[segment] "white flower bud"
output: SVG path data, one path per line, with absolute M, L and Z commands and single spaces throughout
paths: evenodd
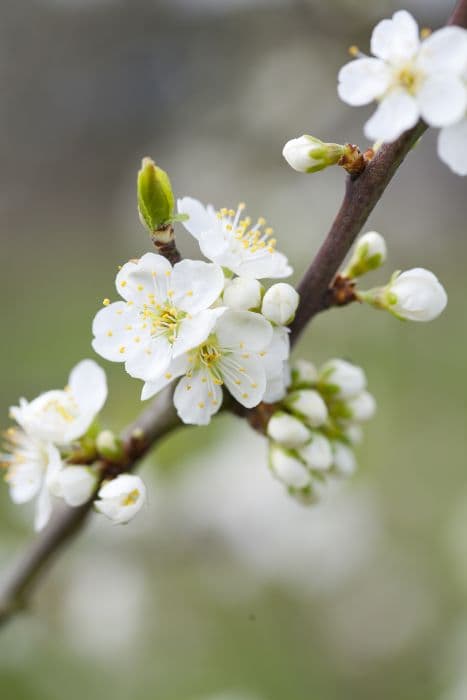
M 95 500 L 95 508 L 114 522 L 120 524 L 126 523 L 133 518 L 140 509 L 145 501 L 146 497 L 146 488 L 143 482 L 139 476 L 128 474 L 121 474 L 114 479 L 105 483 L 100 489 L 98 493 L 99 500 Z
M 444 288 L 433 273 L 423 268 L 415 268 L 401 273 L 390 282 L 385 291 L 386 308 L 400 318 L 416 321 L 429 321 L 439 316 L 446 306 L 447 302 L 447 295 Z
M 364 422 L 370 420 L 374 415 L 376 411 L 376 402 L 373 396 L 368 391 L 364 391 L 347 401 L 346 406 L 350 414 L 350 418 L 358 422 Z
M 335 165 L 343 155 L 345 150 L 342 145 L 331 143 L 325 143 L 314 137 L 307 135 L 302 135 L 301 137 L 290 140 L 285 144 L 282 152 L 283 156 L 288 163 L 295 171 L 306 173 L 311 173 L 319 171 L 331 165 Z
M 387 256 L 387 247 L 384 239 L 378 232 L 372 231 L 361 236 L 357 243 L 355 250 L 346 269 L 342 274 L 344 277 L 355 278 L 380 267 L 385 261 Z
M 318 378 L 318 372 L 314 364 L 304 359 L 299 359 L 294 362 L 292 369 L 292 377 L 294 385 L 309 384 L 314 384 Z
M 291 411 L 304 418 L 307 423 L 311 427 L 318 427 L 322 425 L 326 422 L 328 415 L 328 411 L 325 403 L 318 391 L 305 389 L 293 392 L 286 397 L 285 402 Z
M 263 288 L 259 281 L 255 279 L 243 277 L 235 277 L 234 279 L 227 281 L 223 295 L 223 300 L 225 305 L 235 310 L 242 311 L 260 308 Z
M 287 450 L 279 445 L 271 444 L 269 452 L 269 465 L 271 470 L 275 477 L 288 487 L 298 489 L 302 489 L 308 486 L 311 480 L 310 476 L 307 470 L 300 460 Z
M 333 460 L 333 455 L 330 442 L 325 436 L 317 432 L 313 432 L 309 443 L 298 450 L 300 457 L 305 461 L 308 468 L 320 471 L 325 471 L 331 467 Z
M 95 473 L 89 468 L 83 466 L 71 465 L 60 470 L 54 477 L 53 484 L 49 487 L 54 495 L 63 498 L 68 505 L 75 507 L 79 506 L 87 502 L 93 494 L 97 483 L 97 478 Z
M 285 447 L 294 448 L 304 444 L 310 439 L 310 432 L 300 420 L 284 412 L 279 411 L 272 416 L 267 425 L 267 435 L 276 442 Z
M 299 301 L 299 296 L 295 289 L 290 285 L 286 283 L 277 283 L 270 287 L 265 294 L 263 299 L 261 311 L 265 318 L 278 325 L 288 325 L 293 320 Z
M 119 459 L 123 454 L 123 449 L 121 440 L 110 430 L 104 430 L 99 433 L 96 439 L 96 447 L 100 455 L 107 459 Z
M 342 476 L 350 476 L 356 471 L 356 460 L 352 448 L 339 441 L 333 441 L 332 447 L 333 451 L 333 466 L 336 473 Z
M 320 384 L 323 384 L 326 390 L 332 392 L 338 398 L 346 399 L 355 396 L 365 389 L 366 385 L 366 377 L 364 371 L 359 367 L 349 362 L 336 358 L 328 361 L 321 367 L 319 375 Z
M 360 425 L 355 424 L 351 424 L 346 427 L 344 431 L 345 437 L 349 440 L 352 445 L 357 445 L 361 443 L 363 439 L 363 431 Z

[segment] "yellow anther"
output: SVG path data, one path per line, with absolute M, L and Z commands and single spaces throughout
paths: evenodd
M 113 332 L 112 330 L 108 330 L 107 335 L 108 337 L 112 337 L 113 336 Z
M 168 381 L 169 380 L 171 379 L 173 375 L 171 373 L 167 372 L 166 374 L 165 372 L 165 377 Z
M 223 385 L 223 381 L 217 378 L 214 379 L 214 384 L 219 385 L 217 386 Z
M 259 226 L 262 226 L 266 224 L 266 219 L 263 217 L 259 217 L 257 222 Z
M 249 353 L 244 353 L 240 356 L 245 359 L 249 359 L 250 355 Z
M 211 402 L 213 406 L 214 406 L 218 405 L 218 401 L 216 400 L 212 400 Z
M 119 271 L 122 269 L 122 265 L 118 265 L 117 268 L 118 272 Z
M 120 285 L 122 286 L 120 287 L 125 287 L 127 285 L 127 281 L 126 280 L 122 280 L 124 281 L 121 281 Z
M 201 383 L 207 383 L 207 378 L 205 377 L 203 377 L 201 381 L 203 382 Z
M 192 389 L 192 385 L 188 385 L 190 384 L 186 385 L 186 391 L 190 391 Z
M 190 296 L 189 297 L 193 296 L 193 292 L 194 291 L 190 290 L 186 292 L 186 296 Z
M 120 354 L 123 354 L 125 351 L 125 346 L 120 346 L 119 351 Z
M 148 348 L 145 349 L 145 354 L 149 356 L 152 355 L 152 351 Z
M 133 330 L 133 326 L 131 325 L 127 325 L 125 328 L 125 330 L 129 331 Z
M 425 39 L 429 37 L 432 33 L 432 29 L 428 27 L 423 27 L 421 30 L 420 35 L 422 39 Z
M 241 380 L 237 379 L 234 383 L 237 385 L 241 385 Z
M 110 299 L 106 298 L 102 302 L 104 306 L 108 306 L 110 303 Z
M 143 291 L 144 287 L 142 284 L 138 284 L 140 285 L 137 285 L 137 290 L 139 291 Z
M 204 409 L 205 408 L 205 404 L 204 402 L 200 402 L 199 401 L 198 406 L 200 409 Z
M 134 339 L 134 342 L 139 343 L 141 342 L 141 338 L 138 336 L 137 335 Z
M 262 357 L 266 356 L 267 352 L 266 354 L 266 351 L 263 351 L 259 352 L 260 357 Z
M 152 271 L 151 274 L 154 279 L 157 275 L 156 271 Z
M 228 215 L 231 217 L 235 216 L 235 211 L 232 209 L 231 209 L 228 211 Z
M 208 397 L 211 398 L 213 397 L 213 392 L 209 391 L 211 392 L 208 392 Z
M 231 224 L 227 224 L 226 226 L 226 230 L 231 231 L 233 230 L 233 226 Z
M 165 273 L 165 274 L 168 278 L 171 274 L 171 271 L 169 270 L 168 269 Z
M 256 389 L 258 385 L 255 383 L 251 383 L 251 387 L 254 389 Z
M 243 393 L 242 396 L 242 398 L 247 399 L 249 395 L 247 394 L 249 393 Z
M 356 45 L 352 45 L 348 48 L 348 52 L 350 55 L 351 56 L 355 58 L 359 56 L 360 52 L 359 47 Z
M 265 229 L 266 236 L 267 235 L 272 235 L 274 231 L 275 230 L 271 227 L 269 227 Z
M 245 209 L 246 205 L 244 202 L 240 202 L 238 206 L 238 209 L 241 211 Z

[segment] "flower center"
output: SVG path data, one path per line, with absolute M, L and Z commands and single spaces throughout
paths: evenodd
M 247 251 L 254 253 L 261 251 L 266 251 L 270 253 L 275 253 L 276 239 L 272 237 L 274 232 L 270 226 L 265 228 L 267 221 L 262 217 L 258 218 L 257 222 L 253 225 L 250 217 L 240 218 L 242 212 L 245 208 L 245 203 L 239 203 L 236 213 L 233 209 L 222 208 L 217 213 L 217 217 L 221 222 L 225 231 L 231 239 L 232 244 L 240 245 Z
M 202 368 L 207 370 L 212 377 L 215 384 L 219 385 L 223 385 L 222 373 L 218 363 L 226 353 L 220 347 L 216 336 L 212 333 L 208 338 L 204 344 L 189 354 L 189 358 L 192 368 L 187 372 L 187 376 L 191 377 L 194 370 Z
M 166 334 L 170 343 L 175 341 L 180 323 L 187 314 L 169 304 L 161 305 L 155 304 L 144 304 L 141 314 L 145 322 L 149 324 L 149 331 L 152 337 L 156 337 L 162 334 Z
M 52 399 L 46 402 L 42 408 L 44 413 L 54 413 L 65 422 L 70 423 L 74 421 L 76 416 L 72 412 L 72 407 L 71 403 L 67 406 L 63 403 L 56 399 Z
M 122 501 L 122 505 L 124 506 L 128 506 L 133 505 L 137 502 L 139 496 L 139 492 L 138 489 L 134 489 L 134 490 L 127 494 Z
M 422 76 L 420 72 L 416 70 L 412 64 L 407 64 L 400 69 L 396 74 L 396 84 L 404 88 L 409 94 L 414 95 L 418 90 Z

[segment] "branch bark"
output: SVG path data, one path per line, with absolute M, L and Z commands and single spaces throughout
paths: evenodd
M 328 290 L 350 247 L 405 157 L 427 128 L 421 121 L 416 127 L 402 135 L 395 143 L 383 146 L 362 174 L 354 178 L 348 177 L 343 202 L 327 236 L 298 287 L 302 298 L 292 329 L 292 342 L 296 342 L 302 332 L 314 316 L 329 305 Z M 27 604 L 35 587 L 50 564 L 66 543 L 81 530 L 92 508 L 91 502 L 79 508 L 64 508 L 57 512 L 46 529 L 34 540 L 29 548 L 7 572 L 0 586 L 0 624 Z M 179 424 L 172 402 L 172 390 L 169 388 L 160 394 L 146 410 L 122 433 L 125 449 L 126 459 L 118 464 L 102 463 L 102 473 L 108 473 L 109 468 L 115 472 L 132 470 L 152 447 Z M 262 429 L 270 414 L 267 404 L 261 404 L 257 408 L 243 414 L 256 429 Z M 467 0 L 459 0 L 447 23 L 467 27 Z

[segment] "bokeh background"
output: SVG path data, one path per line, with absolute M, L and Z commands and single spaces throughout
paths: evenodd
M 149 486 L 149 505 L 128 527 L 114 527 L 96 517 L 61 558 L 36 594 L 32 613 L 17 618 L 0 632 L 0 696 L 6 700 L 127 700 L 467 700 L 467 502 L 465 373 L 467 352 L 465 260 L 465 181 L 452 175 L 435 157 L 435 134 L 428 134 L 408 159 L 367 225 L 386 235 L 391 250 L 387 267 L 368 281 L 386 280 L 393 269 L 423 265 L 434 270 L 446 285 L 451 300 L 444 316 L 431 325 L 410 325 L 361 307 L 333 311 L 318 318 L 297 352 L 318 362 L 338 354 L 365 366 L 380 408 L 358 453 L 360 468 L 354 479 L 331 490 L 324 502 L 310 510 L 293 502 L 267 472 L 264 440 L 232 416 L 219 417 L 208 429 L 187 429 L 169 439 L 149 457 L 142 473 Z M 177 195 L 193 194 L 220 207 L 246 200 L 252 216 L 265 215 L 278 232 L 279 245 L 293 260 L 297 281 L 325 233 L 341 198 L 344 174 L 336 169 L 309 178 L 292 172 L 280 156 L 284 141 L 305 131 L 330 141 L 363 143 L 362 124 L 369 111 L 340 104 L 335 89 L 337 69 L 347 60 L 347 46 L 357 43 L 367 51 L 372 24 L 402 6 L 390 0 L 0 0 L 1 301 L 0 401 L 5 427 L 9 404 L 65 383 L 68 371 L 81 358 L 91 356 L 90 323 L 103 298 L 112 294 L 116 265 L 149 249 L 135 210 L 135 176 L 142 156 L 151 155 L 170 173 Z M 30 510 L 11 505 L 5 486 L 0 493 L 0 562 L 2 569 L 32 538 Z M 111 392 L 103 423 L 119 428 L 139 410 L 139 384 L 107 362 Z M 440 26 L 453 6 L 452 0 L 405 0 L 423 26 Z M 185 256 L 198 253 L 181 229 L 178 242 Z

